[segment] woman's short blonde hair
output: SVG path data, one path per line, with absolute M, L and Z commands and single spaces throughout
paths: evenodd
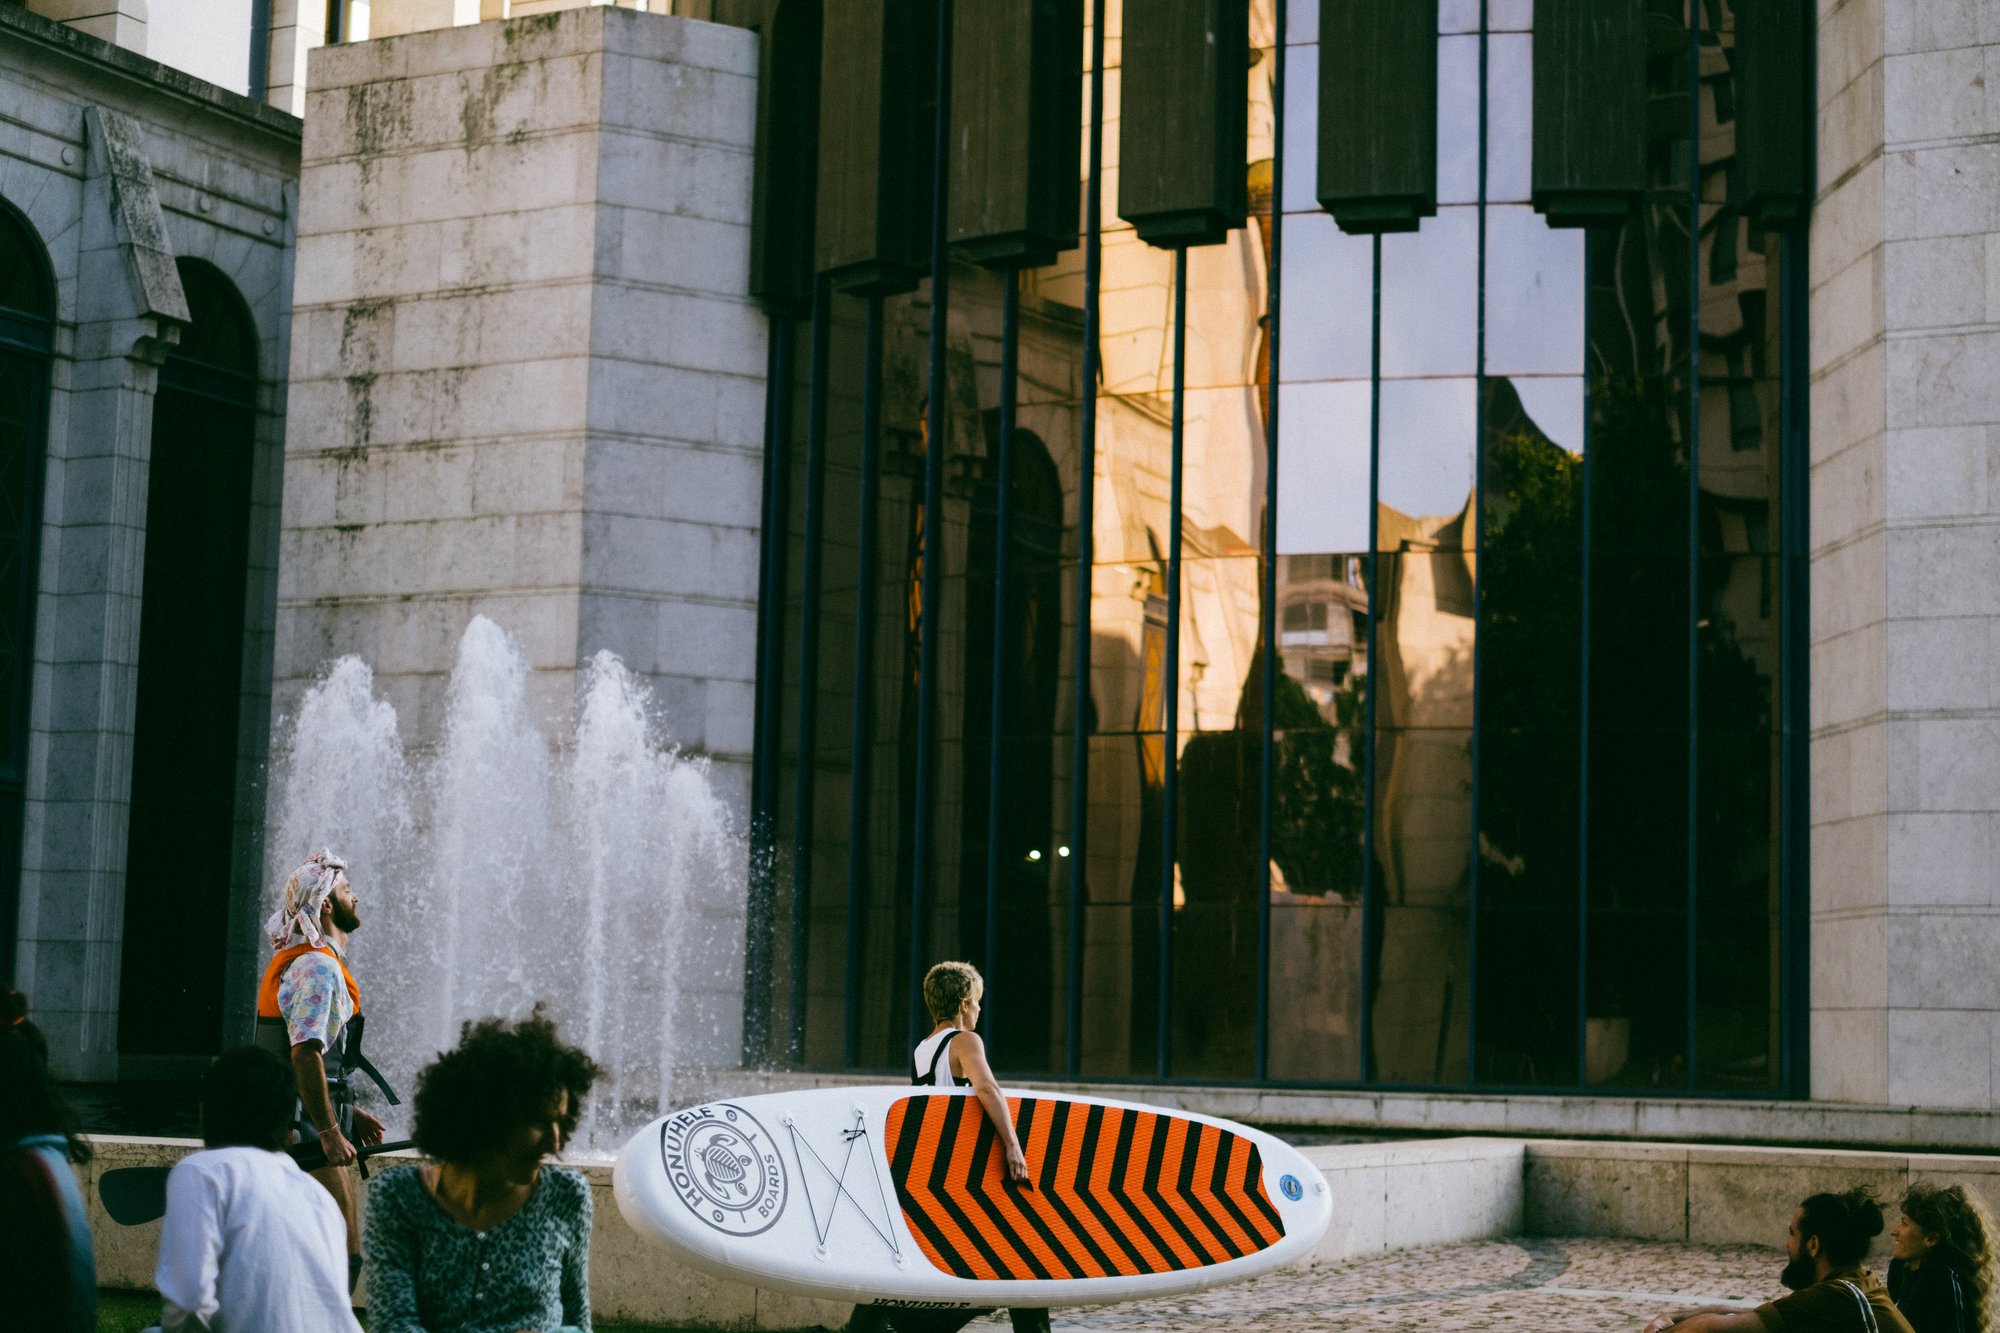
M 967 962 L 948 961 L 935 964 L 926 974 L 923 984 L 923 994 L 926 1006 L 934 1022 L 943 1022 L 955 1017 L 967 1000 L 977 998 L 983 991 L 983 980 L 976 968 Z

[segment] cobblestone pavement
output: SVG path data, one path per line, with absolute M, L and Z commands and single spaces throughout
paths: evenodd
M 1124 1333 L 1128 1330 L 1282 1330 L 1468 1330 L 1530 1328 L 1551 1333 L 1635 1333 L 1650 1316 L 1668 1308 L 1727 1303 L 1753 1305 L 1783 1293 L 1776 1278 L 1784 1260 L 1781 1251 L 1759 1247 L 1697 1247 L 1596 1239 L 1523 1238 L 1414 1250 L 1303 1271 L 1280 1273 L 1178 1299 L 1054 1311 L 1053 1328 L 1086 1333 Z M 1003 1313 L 972 1327 L 1007 1326 Z

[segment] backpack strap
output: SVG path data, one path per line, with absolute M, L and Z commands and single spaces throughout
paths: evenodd
M 1841 1280 L 1840 1285 L 1846 1289 L 1856 1301 L 1860 1309 L 1862 1324 L 1867 1333 L 1880 1333 L 1880 1327 L 1872 1303 L 1856 1283 L 1848 1280 Z

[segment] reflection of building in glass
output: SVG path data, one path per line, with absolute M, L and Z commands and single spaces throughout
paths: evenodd
M 1529 201 L 1531 37 L 1525 14 L 1446 12 L 1438 43 L 1440 139 L 1437 216 L 1378 243 L 1339 233 L 1312 200 L 1317 38 L 1291 34 L 1283 199 L 1276 197 L 1271 11 L 1255 5 L 1249 82 L 1251 225 L 1188 255 L 1184 505 L 1169 513 L 1172 261 L 1115 219 L 1119 80 L 1108 70 L 1087 712 L 1092 721 L 1078 1051 L 1064 1051 L 1073 594 L 1084 284 L 1080 252 L 1023 274 L 1020 424 L 1045 454 L 1056 526 L 1042 528 L 1039 590 L 1009 592 L 1034 628 L 1010 659 L 994 993 L 1029 997 L 998 1011 L 991 1040 L 1011 1067 L 1144 1077 L 1158 1070 L 1161 1003 L 1175 1077 L 1250 1078 L 1262 1019 L 1270 1077 L 1389 1084 L 1774 1088 L 1780 991 L 1773 930 L 1784 883 L 1775 857 L 1780 511 L 1777 368 L 1790 328 L 1773 291 L 1781 237 L 1751 231 L 1727 205 L 1731 27 L 1662 44 L 1650 72 L 1663 107 L 1681 97 L 1689 41 L 1704 43 L 1699 154 L 1660 116 L 1647 206 L 1620 232 L 1553 229 Z M 959 265 L 951 289 L 941 778 L 928 795 L 911 788 L 914 625 L 882 644 L 866 975 L 840 969 L 845 822 L 837 746 L 823 736 L 812 986 L 829 1001 L 853 983 L 866 993 L 867 1064 L 899 1060 L 900 979 L 909 967 L 907 829 L 920 798 L 955 832 L 934 875 L 931 954 L 985 957 L 992 506 L 1001 278 Z M 885 491 L 883 568 L 903 606 L 920 546 L 913 504 L 923 445 L 909 430 Z M 916 422 L 925 381 L 923 294 L 891 301 L 886 421 Z M 1177 691 L 1180 805 L 1169 893 L 1171 982 L 1160 976 L 1165 701 Z M 1280 411 L 1274 610 L 1261 607 L 1268 425 Z M 1166 551 L 1177 523 L 1184 538 L 1178 682 L 1165 682 Z M 1687 162 L 1702 164 L 1701 300 L 1688 300 Z M 1672 987 L 1640 994 L 1628 985 L 1642 957 L 1689 938 Z M 841 315 L 834 434 L 852 433 L 853 312 Z M 1278 364 L 1270 347 L 1269 253 L 1282 216 L 1285 291 Z M 837 531 L 829 540 L 826 624 L 851 623 L 851 603 Z M 837 1004 L 808 1044 L 816 1060 L 837 1051 Z M 1041 667 L 1042 625 L 1059 622 L 1063 643 Z M 1268 647 L 1278 666 L 1267 718 L 1261 662 Z M 1700 419 L 1687 415 L 1699 346 Z M 822 674 L 827 712 L 843 688 Z

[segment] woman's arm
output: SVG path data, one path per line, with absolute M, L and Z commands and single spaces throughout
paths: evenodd
M 950 1060 L 954 1072 L 968 1080 L 1003 1144 L 1007 1175 L 1011 1182 L 1032 1187 L 1023 1151 L 1019 1143 L 1005 1098 L 985 1057 L 983 1042 L 975 1032 L 961 1031 L 951 1039 Z
M 425 1333 L 419 1321 L 415 1284 L 419 1240 L 403 1193 L 410 1188 L 424 1188 L 415 1168 L 410 1168 L 408 1178 L 399 1181 L 379 1176 L 366 1212 L 364 1245 L 370 1333 Z M 393 1183 L 396 1188 L 384 1189 L 379 1185 Z
M 1659 1333 L 1669 1327 L 1679 1333 L 1764 1333 L 1764 1324 L 1754 1309 L 1724 1306 L 1710 1306 L 1659 1315 L 1645 1325 L 1642 1333 Z

